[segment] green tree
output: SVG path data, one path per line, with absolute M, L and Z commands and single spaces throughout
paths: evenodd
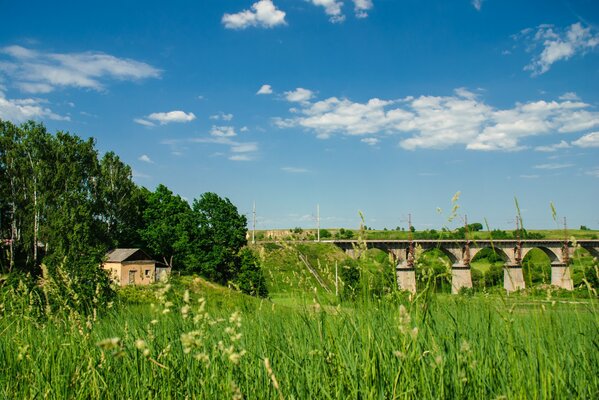
M 143 215 L 146 197 L 142 189 L 138 188 L 132 180 L 132 172 L 131 167 L 123 163 L 115 153 L 107 152 L 100 162 L 100 173 L 98 185 L 98 202 L 97 207 L 103 240 L 109 247 L 138 247 L 142 244 L 139 233 L 143 228 Z
M 238 285 L 241 291 L 248 294 L 264 298 L 268 297 L 268 290 L 263 272 L 258 258 L 251 249 L 244 247 L 239 253 L 238 261 L 239 265 L 237 277 L 235 281 Z
M 245 216 L 239 214 L 237 208 L 226 198 L 221 198 L 217 194 L 209 192 L 204 194 L 198 199 L 194 200 L 193 207 L 194 221 L 198 229 L 197 253 L 198 263 L 192 270 L 200 273 L 217 282 L 224 283 L 235 278 L 237 274 L 237 256 L 242 247 L 247 244 L 247 220 Z
M 194 246 L 197 239 L 197 230 L 194 225 L 194 219 L 189 204 L 179 196 L 174 194 L 165 186 L 160 184 L 154 192 L 144 191 L 146 198 L 146 205 L 143 215 L 143 227 L 139 233 L 144 243 L 155 258 L 176 269 L 190 270 L 195 265 Z

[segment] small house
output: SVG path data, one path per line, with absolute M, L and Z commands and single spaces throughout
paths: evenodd
M 171 268 L 164 264 L 154 260 L 145 252 L 138 248 L 118 248 L 107 252 L 103 268 L 109 272 L 111 279 L 120 286 L 133 285 L 146 285 L 158 281 L 165 274 L 169 274 Z

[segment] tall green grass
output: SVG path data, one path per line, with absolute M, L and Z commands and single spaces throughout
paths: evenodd
M 599 398 L 599 320 L 596 300 L 565 301 L 552 299 L 532 300 L 525 297 L 459 296 L 430 295 L 426 290 L 411 302 L 399 294 L 380 301 L 367 300 L 340 304 L 322 302 L 317 295 L 294 307 L 286 307 L 187 279 L 175 286 L 159 286 L 152 288 L 158 295 L 154 304 L 116 305 L 106 316 L 84 320 L 71 316 L 42 320 L 28 317 L 26 311 L 12 312 L 5 308 L 0 319 L 0 398 L 132 398 L 290 398 L 358 398 L 371 399 L 394 398 L 420 399 L 425 398 Z

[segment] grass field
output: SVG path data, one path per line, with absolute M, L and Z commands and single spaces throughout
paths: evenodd
M 169 398 L 297 399 L 314 398 L 413 399 L 464 398 L 474 399 L 599 398 L 599 303 L 596 297 L 584 299 L 546 290 L 507 296 L 500 291 L 456 296 L 435 292 L 427 285 L 413 297 L 392 288 L 357 296 L 352 302 L 334 295 L 335 267 L 347 263 L 346 255 L 331 244 L 272 245 L 255 247 L 265 268 L 271 299 L 260 300 L 191 276 L 174 277 L 170 283 L 122 289 L 113 307 L 99 314 L 82 315 L 74 311 L 59 311 L 41 320 L 30 311 L 31 294 L 1 290 L 0 307 L 0 398 L 107 399 Z M 373 281 L 388 269 L 389 261 L 383 252 L 369 251 L 360 263 L 361 276 L 369 289 L 381 283 Z

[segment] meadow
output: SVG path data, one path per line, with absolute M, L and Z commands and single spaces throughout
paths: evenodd
M 120 291 L 117 300 L 107 309 L 81 313 L 67 306 L 38 315 L 34 308 L 36 292 L 22 285 L 2 291 L 0 327 L 0 395 L 4 398 L 234 398 L 296 399 L 315 398 L 413 399 L 462 398 L 516 399 L 523 398 L 599 398 L 599 318 L 596 292 L 583 299 L 575 293 L 563 293 L 550 288 L 507 296 L 500 290 L 453 296 L 440 292 L 429 278 L 414 296 L 373 281 L 386 261 L 377 253 L 360 263 L 365 284 L 351 299 L 344 292 L 334 295 L 334 265 L 344 264 L 343 255 L 330 251 L 325 243 L 290 249 L 283 244 L 254 250 L 261 255 L 272 298 L 258 299 L 192 276 L 182 276 L 148 287 L 130 287 Z M 321 285 L 294 252 L 301 252 L 320 277 Z

